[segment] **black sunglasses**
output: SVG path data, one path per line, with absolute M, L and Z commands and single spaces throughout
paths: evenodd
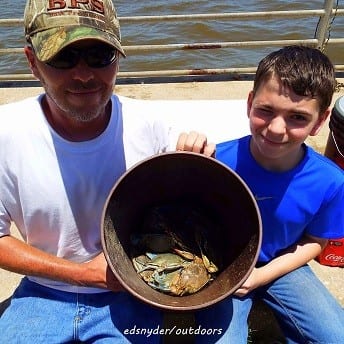
M 102 68 L 108 66 L 113 63 L 118 59 L 118 55 L 117 50 L 110 46 L 106 45 L 99 45 L 85 48 L 79 48 L 67 47 L 62 50 L 54 57 L 46 63 L 50 66 L 57 69 L 70 69 L 75 67 L 79 62 L 81 57 L 85 61 L 88 66 L 92 68 Z

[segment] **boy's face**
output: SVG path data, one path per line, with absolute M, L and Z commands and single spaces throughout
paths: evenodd
M 316 135 L 323 124 L 331 109 L 320 115 L 318 101 L 310 97 L 296 95 L 292 90 L 283 86 L 279 79 L 273 77 L 260 85 L 255 95 L 251 92 L 248 98 L 247 110 L 250 123 L 250 129 L 252 134 L 251 147 L 251 151 L 255 159 L 266 169 L 278 171 L 283 171 L 291 169 L 302 159 L 303 153 L 302 144 L 309 135 Z

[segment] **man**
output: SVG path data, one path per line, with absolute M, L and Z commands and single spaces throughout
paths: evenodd
M 142 159 L 167 149 L 168 138 L 163 125 L 145 115 L 140 102 L 112 95 L 121 56 L 126 56 L 120 41 L 120 31 L 115 9 L 111 0 L 67 1 L 27 0 L 24 17 L 25 33 L 28 44 L 25 51 L 32 72 L 44 87 L 45 94 L 1 107 L 0 152 L 0 267 L 12 271 L 26 275 L 12 297 L 11 304 L 0 319 L 0 342 L 5 343 L 34 343 L 101 342 L 122 343 L 129 342 L 123 333 L 135 327 L 155 329 L 161 322 L 161 312 L 141 303 L 125 292 L 110 271 L 101 248 L 100 221 L 104 203 L 113 185 L 126 169 Z M 178 149 L 211 154 L 214 147 L 205 141 L 205 137 L 194 132 L 187 135 L 182 135 L 178 143 Z M 10 234 L 10 224 L 13 220 L 25 241 L 18 240 Z M 134 336 L 130 342 L 146 342 L 147 336 Z M 153 342 L 158 342 L 159 337 L 155 336 Z

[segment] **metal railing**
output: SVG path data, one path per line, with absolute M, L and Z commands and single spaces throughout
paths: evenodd
M 344 16 L 344 9 L 338 9 L 338 1 L 330 0 L 324 0 L 323 9 L 292 11 L 247 12 L 235 13 L 226 13 L 179 15 L 151 16 L 142 16 L 120 17 L 120 22 L 122 27 L 133 23 L 164 22 L 168 21 L 176 23 L 188 21 L 192 22 L 199 20 L 205 21 L 218 20 L 244 20 L 246 21 L 287 18 L 285 19 L 315 18 L 319 19 L 315 31 L 314 37 L 305 39 L 285 40 L 262 40 L 242 41 L 208 42 L 185 44 L 127 45 L 123 47 L 128 54 L 142 52 L 161 52 L 212 49 L 283 46 L 291 44 L 301 44 L 315 47 L 322 50 L 328 45 L 338 45 L 344 43 L 344 38 L 330 38 L 331 25 L 335 17 L 340 16 Z M 207 69 L 160 70 L 154 71 L 138 71 L 130 72 L 122 71 L 118 73 L 118 79 L 125 78 L 164 77 L 207 75 L 249 74 L 255 72 L 257 66 L 246 67 Z M 0 81 L 17 80 L 35 80 L 31 74 L 0 74 Z M 23 26 L 23 19 L 0 19 L 0 27 L 6 27 Z M 10 48 L 0 49 L 0 56 L 11 54 L 23 54 L 23 50 L 21 46 L 20 48 Z M 344 65 L 335 65 L 336 71 L 344 71 Z

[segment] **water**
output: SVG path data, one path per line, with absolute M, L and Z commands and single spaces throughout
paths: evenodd
M 287 19 L 274 19 L 250 21 L 236 20 L 220 20 L 189 22 L 173 22 L 128 24 L 123 21 L 121 28 L 123 45 L 143 44 L 192 43 L 285 39 L 308 39 L 313 38 L 317 22 L 317 18 L 285 20 Z M 255 66 L 263 56 L 278 47 L 266 48 L 246 47 L 248 48 L 231 48 L 211 50 L 192 50 L 156 52 L 130 53 L 127 58 L 121 61 L 120 71 L 177 69 L 219 68 L 248 67 Z M 243 1 L 237 0 L 232 1 L 204 0 L 155 0 L 137 1 L 119 0 L 115 2 L 119 17 L 141 15 L 191 14 L 258 11 L 322 9 L 324 0 L 302 1 L 276 0 L 272 2 L 265 0 L 258 1 L 250 0 Z M 0 74 L 17 73 L 30 73 L 24 55 L 13 55 L 7 56 L 0 56 Z M 22 27 L 0 27 L 0 48 L 21 47 L 25 44 Z M 24 10 L 25 0 L 2 0 L 0 18 L 21 18 Z M 329 46 L 324 50 L 335 64 L 344 64 L 343 45 Z M 331 37 L 335 38 L 344 37 L 344 16 L 338 16 L 335 20 L 331 32 Z

